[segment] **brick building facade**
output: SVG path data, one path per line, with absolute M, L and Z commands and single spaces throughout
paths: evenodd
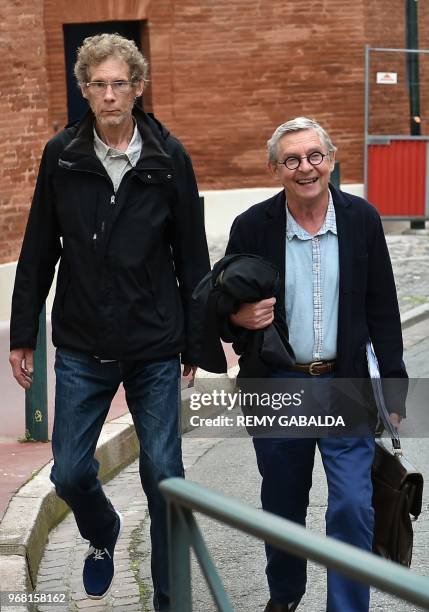
M 60 127 L 67 123 L 67 97 L 63 24 L 97 23 L 103 32 L 103 22 L 137 22 L 142 46 L 151 64 L 151 84 L 145 95 L 145 106 L 156 114 L 184 142 L 192 156 L 201 189 L 217 189 L 261 186 L 271 184 L 265 169 L 265 143 L 275 127 L 286 119 L 299 115 L 315 117 L 328 128 L 338 149 L 343 183 L 358 183 L 363 181 L 364 90 L 364 45 L 399 48 L 405 46 L 405 10 L 403 0 L 368 2 L 361 0 L 291 2 L 251 0 L 126 0 L 31 0 L 0 1 L 0 48 L 2 52 L 0 110 L 0 264 L 17 258 L 43 144 Z M 376 70 L 397 70 L 400 84 L 396 89 L 373 89 L 371 132 L 408 134 L 409 116 L 403 56 L 376 57 L 373 62 L 371 79 Z M 429 133 L 429 55 L 421 63 L 421 101 L 424 133 Z M 429 48 L 429 3 L 419 2 L 419 40 L 421 48 Z

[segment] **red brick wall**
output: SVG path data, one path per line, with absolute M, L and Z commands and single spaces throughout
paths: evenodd
M 248 1 L 244 3 L 226 0 L 210 3 L 189 0 L 175 4 L 175 10 L 168 13 L 162 9 L 170 2 L 158 2 L 149 15 L 152 32 L 158 32 L 162 26 L 164 41 L 156 51 L 152 42 L 153 106 L 183 138 L 193 156 L 201 185 L 208 188 L 269 185 L 271 181 L 265 170 L 265 142 L 278 125 L 292 116 L 307 115 L 319 119 L 332 133 L 334 140 L 348 156 L 346 181 L 358 181 L 360 176 L 359 159 L 361 144 L 356 136 L 362 129 L 364 23 L 362 17 L 362 2 L 344 0 L 340 17 L 337 10 L 328 10 L 339 5 L 334 2 L 309 1 L 305 3 Z M 171 23 L 161 26 L 168 18 Z
M 265 141 L 279 124 L 293 116 L 304 115 L 316 118 L 329 130 L 338 150 L 337 158 L 341 161 L 341 177 L 344 182 L 363 182 L 364 91 L 364 45 L 402 47 L 405 39 L 404 0 L 382 0 L 375 2 L 344 0 L 340 3 L 333 0 L 301 3 L 249 0 L 245 3 L 222 0 L 212 3 L 190 0 L 174 3 L 164 0 L 150 6 L 149 19 L 151 36 L 153 84 L 152 97 L 155 110 L 181 137 L 191 152 L 201 186 L 205 188 L 256 186 L 271 183 L 265 171 Z M 402 67 L 396 67 L 400 60 L 396 57 L 392 69 L 399 69 L 401 86 L 379 90 L 371 103 L 373 129 L 407 133 L 408 107 Z M 427 3 L 419 3 L 420 45 L 429 47 L 429 14 Z M 427 106 L 427 95 L 422 84 L 422 103 Z M 386 95 L 393 97 L 386 105 Z
M 48 136 L 47 123 L 47 77 L 45 67 L 45 47 L 42 3 L 19 0 L 12 2 L 1 0 L 0 5 L 0 47 L 2 60 L 0 64 L 0 257 L 0 263 L 11 261 L 16 259 L 20 247 L 43 144 Z
M 57 126 L 66 124 L 66 92 L 62 24 L 114 20 L 141 20 L 144 49 L 150 49 L 151 73 L 151 103 L 156 114 L 184 142 L 192 156 L 201 188 L 232 188 L 268 185 L 272 183 L 265 170 L 265 142 L 277 125 L 294 116 L 305 115 L 318 119 L 330 132 L 338 150 L 342 182 L 363 182 L 364 88 L 364 45 L 402 47 L 405 40 L 404 0 L 380 0 L 376 2 L 361 0 L 308 0 L 302 4 L 277 0 L 263 2 L 256 0 L 156 0 L 76 0 L 14 1 L 0 0 L 0 8 L 5 16 L 0 20 L 2 55 L 10 60 L 2 63 L 2 84 L 7 94 L 1 97 L 1 130 L 0 262 L 16 258 L 42 145 Z M 371 131 L 408 133 L 408 104 L 404 78 L 404 61 L 395 56 L 374 59 L 372 70 L 397 70 L 400 83 L 397 87 L 373 87 Z M 429 61 L 429 57 L 421 60 L 423 133 L 429 133 Z M 429 3 L 418 2 L 420 47 L 429 48 Z

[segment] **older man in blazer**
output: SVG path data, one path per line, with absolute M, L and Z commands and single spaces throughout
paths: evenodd
M 276 319 L 287 323 L 290 342 L 296 354 L 297 365 L 285 372 L 272 372 L 273 377 L 320 377 L 363 378 L 368 376 L 365 348 L 368 339 L 372 340 L 383 377 L 406 378 L 407 374 L 402 359 L 403 347 L 399 312 L 394 278 L 380 218 L 375 208 L 363 199 L 340 191 L 329 183 L 334 164 L 336 148 L 325 130 L 315 120 L 299 117 L 278 126 L 268 143 L 268 169 L 284 189 L 273 197 L 250 208 L 234 220 L 226 253 L 252 253 L 262 256 L 276 265 L 284 285 L 279 297 L 242 305 L 237 313 L 231 316 L 232 324 L 249 329 L 261 329 Z M 371 468 L 374 451 L 373 437 L 271 438 L 254 438 L 257 460 L 262 479 L 261 500 L 264 509 L 305 526 L 316 444 L 321 452 L 329 489 L 326 529 L 328 535 L 369 551 L 372 547 L 373 523 Z M 266 612 L 292 611 L 297 608 L 306 588 L 306 561 L 267 545 L 267 572 L 270 594 Z M 367 612 L 369 605 L 369 588 L 334 571 L 328 570 L 327 612 Z M 397 426 L 404 408 L 399 401 L 392 409 L 391 420 Z

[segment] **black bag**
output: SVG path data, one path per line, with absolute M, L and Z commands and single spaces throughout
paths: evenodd
M 413 533 L 411 515 L 416 520 L 421 513 L 423 489 L 423 477 L 402 454 L 401 444 L 398 432 L 391 422 L 385 403 L 379 369 L 372 343 L 368 341 L 366 348 L 368 367 L 379 417 L 378 435 L 382 434 L 384 428 L 391 438 L 391 450 L 387 447 L 381 439 L 376 439 L 375 454 L 372 469 L 373 497 L 373 504 L 375 515 L 375 524 L 373 542 L 373 552 L 383 557 L 409 567 L 411 563 L 413 540 Z
M 411 563 L 413 540 L 413 533 L 411 515 L 416 519 L 421 514 L 423 486 L 423 477 L 403 455 L 399 440 L 392 440 L 392 450 L 387 447 L 382 440 L 376 439 L 375 454 L 372 470 L 373 494 L 373 505 L 375 513 L 375 525 L 373 543 L 373 552 L 383 557 L 409 567 Z

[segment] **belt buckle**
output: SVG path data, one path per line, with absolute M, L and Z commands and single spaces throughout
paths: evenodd
M 309 366 L 309 374 L 313 376 L 318 376 L 322 373 L 314 371 L 314 367 L 319 365 L 323 365 L 323 361 L 313 361 Z

